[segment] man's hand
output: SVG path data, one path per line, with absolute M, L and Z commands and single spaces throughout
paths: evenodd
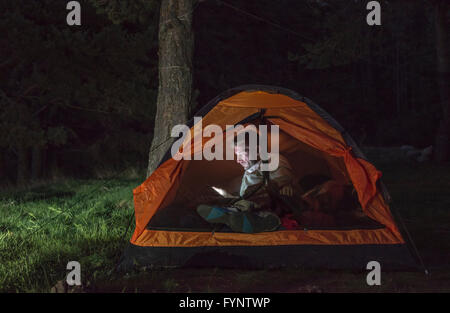
M 280 190 L 280 195 L 289 196 L 293 196 L 293 189 L 291 185 L 287 185 L 283 187 Z

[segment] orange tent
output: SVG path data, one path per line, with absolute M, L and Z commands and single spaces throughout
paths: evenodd
M 228 90 L 211 101 L 195 115 L 202 117 L 202 129 L 215 123 L 225 131 L 229 125 L 250 124 L 259 119 L 263 119 L 270 125 L 278 125 L 280 132 L 279 146 L 281 154 L 288 158 L 298 176 L 313 175 L 325 175 L 337 181 L 353 186 L 364 214 L 372 221 L 371 226 L 349 225 L 344 227 L 316 228 L 307 226 L 297 229 L 280 229 L 275 231 L 250 234 L 212 229 L 195 221 L 195 207 L 208 199 L 211 185 L 232 189 L 238 187 L 242 169 L 234 161 L 214 160 L 175 160 L 168 152 L 152 175 L 134 190 L 136 227 L 129 246 L 126 251 L 123 265 L 137 264 L 155 266 L 211 265 L 218 266 L 239 266 L 246 265 L 259 267 L 291 265 L 304 265 L 334 267 L 361 267 L 373 260 L 385 261 L 392 266 L 411 265 L 412 260 L 404 238 L 396 223 L 389 205 L 389 195 L 380 180 L 381 174 L 365 157 L 348 134 L 332 117 L 310 100 L 292 91 L 277 87 L 249 85 Z M 184 148 L 190 146 L 191 155 L 199 154 L 209 139 L 203 139 L 200 145 L 193 145 L 198 129 L 190 120 L 191 137 L 182 144 Z

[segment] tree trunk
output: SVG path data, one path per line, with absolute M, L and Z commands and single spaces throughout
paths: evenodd
M 17 164 L 17 185 L 23 185 L 25 182 L 27 178 L 28 162 L 27 153 L 27 149 L 23 147 L 18 147 L 17 150 L 18 161 Z
M 154 134 L 149 154 L 149 160 L 147 174 L 148 177 L 156 168 L 164 155 L 171 145 L 173 141 L 170 136 L 172 127 L 177 124 L 185 124 L 190 114 L 190 109 L 192 93 L 192 64 L 193 50 L 192 11 L 193 0 L 162 0 L 160 11 L 159 34 L 159 85 L 158 92 Z
M 401 90 L 400 85 L 401 87 L 400 78 L 400 47 L 399 40 L 397 37 L 396 46 L 396 54 L 395 69 L 396 93 L 396 97 L 397 117 L 401 118 L 402 109 L 401 106 Z
M 37 180 L 37 179 L 41 178 L 42 162 L 42 148 L 35 145 L 32 149 L 31 169 L 31 176 L 32 180 Z
M 49 167 L 48 165 L 49 171 L 49 177 L 52 179 L 57 178 L 59 174 L 58 161 L 58 157 L 56 149 L 54 147 L 47 151 L 47 152 L 49 155 Z
M 0 148 L 0 182 L 1 184 L 2 180 L 6 180 L 6 173 L 4 165 L 4 159 L 3 154 L 4 156 L 4 150 Z
M 442 117 L 437 131 L 435 151 L 435 160 L 438 162 L 444 162 L 450 160 L 450 129 L 449 86 L 448 76 L 449 78 L 449 52 L 447 31 L 449 26 L 447 20 L 448 8 L 449 8 L 447 0 L 443 0 L 435 3 L 435 23 L 436 39 L 437 61 L 437 69 L 438 77 L 437 79 L 439 92 L 439 96 L 442 109 Z

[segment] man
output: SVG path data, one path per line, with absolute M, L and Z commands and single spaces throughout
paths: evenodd
M 235 154 L 237 158 L 237 162 L 243 167 L 245 171 L 242 180 L 240 191 L 240 195 L 242 198 L 252 186 L 258 186 L 264 183 L 264 175 L 261 169 L 262 160 L 250 160 L 248 145 L 237 145 L 235 148 Z M 280 195 L 292 196 L 294 191 L 295 179 L 292 169 L 287 159 L 281 155 L 278 155 L 279 160 L 279 164 L 276 170 L 269 172 L 269 177 L 271 182 L 276 183 L 280 190 Z
M 299 205 L 293 200 L 294 196 L 302 194 L 301 189 L 296 182 L 296 178 L 288 161 L 285 157 L 279 155 L 279 163 L 278 168 L 265 174 L 261 169 L 262 161 L 259 157 L 255 160 L 250 160 L 250 149 L 248 144 L 249 140 L 244 140 L 244 144 L 237 144 L 234 151 L 236 156 L 236 161 L 243 167 L 244 171 L 240 188 L 239 197 L 223 192 L 223 196 L 237 199 L 228 207 L 201 205 L 197 208 L 197 212 L 206 220 L 211 223 L 226 224 L 234 231 L 239 232 L 253 233 L 274 230 L 278 228 L 280 224 L 280 219 L 274 212 L 281 214 L 287 207 Z M 246 133 L 248 139 L 250 135 Z

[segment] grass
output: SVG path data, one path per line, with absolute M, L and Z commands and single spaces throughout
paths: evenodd
M 72 260 L 79 261 L 82 266 L 83 282 L 91 281 L 107 276 L 114 267 L 127 240 L 130 236 L 132 228 L 123 241 L 123 236 L 133 211 L 132 198 L 132 190 L 141 180 L 69 180 L 47 185 L 14 191 L 0 193 L 0 290 L 25 292 L 34 291 L 49 291 L 52 286 L 67 275 L 66 264 Z
M 377 164 L 384 174 L 383 178 L 394 200 L 394 204 L 399 210 L 431 273 L 427 276 L 420 272 L 397 272 L 383 273 L 381 286 L 366 286 L 366 272 L 308 270 L 304 269 L 285 270 L 237 270 L 212 268 L 206 269 L 175 269 L 123 274 L 115 273 L 114 268 L 133 230 L 131 226 L 124 238 L 123 236 L 133 212 L 132 189 L 141 183 L 141 179 L 68 180 L 17 190 L 11 189 L 0 192 L 0 292 L 48 292 L 59 281 L 65 281 L 67 263 L 72 260 L 79 261 L 82 267 L 83 290 L 90 292 L 310 292 L 318 291 L 331 292 L 450 292 L 450 167 L 427 164 L 417 165 L 409 164 Z

